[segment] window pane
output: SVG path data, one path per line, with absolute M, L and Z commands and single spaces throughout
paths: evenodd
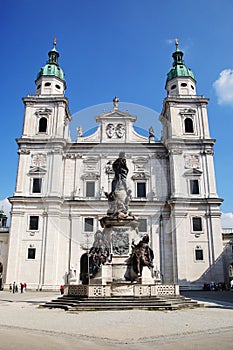
M 146 183 L 138 182 L 137 185 L 137 197 L 146 197 Z
M 147 219 L 139 219 L 140 223 L 138 228 L 139 232 L 147 232 Z
M 85 218 L 85 223 L 84 228 L 85 232 L 93 232 L 93 227 L 94 219 L 92 218 Z
M 195 259 L 198 260 L 203 260 L 203 250 L 201 249 L 196 249 L 195 252 Z
M 42 117 L 39 121 L 39 132 L 46 132 L 47 128 L 47 119 L 44 117 Z
M 202 231 L 202 222 L 200 217 L 197 217 L 192 219 L 193 221 L 193 231 Z
M 30 216 L 29 229 L 32 230 L 38 230 L 39 216 Z
M 184 120 L 185 126 L 185 132 L 188 133 L 193 133 L 194 131 L 193 126 L 193 122 L 191 118 L 187 118 Z
M 190 180 L 190 190 L 191 194 L 199 194 L 199 184 L 198 180 Z
M 95 182 L 87 182 L 86 185 L 86 197 L 95 197 Z
M 33 187 L 32 192 L 35 193 L 41 193 L 41 189 L 42 179 L 40 178 L 33 178 Z
M 28 259 L 35 259 L 36 253 L 36 249 L 34 248 L 28 248 Z

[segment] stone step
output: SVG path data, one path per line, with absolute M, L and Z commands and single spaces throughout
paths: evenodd
M 52 308 L 60 308 L 71 312 L 86 311 L 92 311 L 115 310 L 130 310 L 134 309 L 153 310 L 165 310 L 163 309 L 175 310 L 183 308 L 188 308 L 203 307 L 203 304 L 201 304 L 188 298 L 180 296 L 170 298 L 168 297 L 163 298 L 155 297 L 141 297 L 137 298 L 129 297 L 92 298 L 80 298 L 68 296 L 64 296 L 41 305 L 41 307 Z

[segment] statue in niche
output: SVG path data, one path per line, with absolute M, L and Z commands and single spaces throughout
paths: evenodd
M 93 245 L 89 252 L 89 269 L 90 277 L 94 277 L 99 270 L 101 266 L 101 265 L 105 264 L 106 261 L 110 254 L 110 245 L 109 241 L 105 237 L 104 233 L 99 230 L 95 233 L 94 241 Z
M 139 277 L 142 275 L 142 271 L 144 266 L 148 267 L 150 269 L 152 277 L 153 277 L 153 264 L 154 254 L 152 249 L 150 248 L 149 243 L 149 236 L 150 235 L 146 234 L 138 241 L 140 242 L 135 243 L 135 241 L 132 241 L 132 252 L 127 262 L 128 267 L 125 276 L 126 280 L 134 281 Z

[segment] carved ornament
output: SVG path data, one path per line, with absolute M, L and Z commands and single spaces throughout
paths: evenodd
M 35 166 L 44 166 L 46 163 L 46 155 L 41 153 L 36 153 L 38 154 L 33 154 L 32 157 L 32 164 Z
M 196 169 L 200 168 L 200 160 L 199 155 L 195 154 L 186 154 L 184 155 L 185 161 L 185 168 L 189 169 L 196 168 Z
M 30 151 L 31 150 L 22 148 L 18 150 L 17 153 L 21 155 L 22 153 L 22 155 L 26 155 L 30 154 Z
M 129 251 L 129 236 L 127 233 L 121 232 L 117 232 L 119 233 L 114 233 L 112 234 L 112 238 L 113 254 L 120 255 L 128 255 Z
M 89 173 L 83 174 L 81 177 L 82 180 L 98 180 L 100 178 L 100 174 L 99 173 L 95 173 L 91 172 Z

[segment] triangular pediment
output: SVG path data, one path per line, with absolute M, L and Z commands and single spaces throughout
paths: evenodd
M 202 175 L 202 171 L 194 168 L 189 170 L 188 170 L 183 174 L 186 176 L 200 176 Z
M 29 174 L 32 175 L 38 174 L 42 175 L 40 174 L 45 174 L 46 172 L 47 171 L 43 168 L 39 167 L 33 167 L 29 170 Z
M 118 110 L 113 110 L 109 112 L 104 113 L 98 116 L 96 116 L 96 121 L 99 121 L 105 119 L 112 119 L 110 120 L 119 119 L 129 119 L 133 122 L 135 122 L 137 118 L 137 117 L 130 114 L 126 110 L 126 112 L 116 109 Z

